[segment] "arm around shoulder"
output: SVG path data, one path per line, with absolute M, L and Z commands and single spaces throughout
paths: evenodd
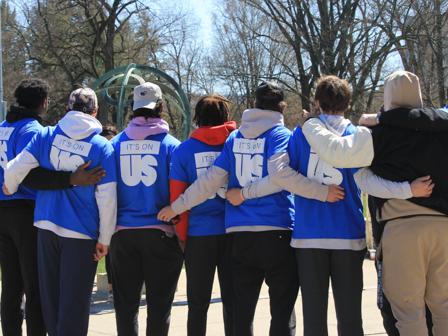
M 176 201 L 171 204 L 172 209 L 176 214 L 180 214 L 202 203 L 215 194 L 222 186 L 226 185 L 228 178 L 228 172 L 220 167 L 213 165 L 191 185 L 187 189 L 183 194 L 178 197 Z
M 328 186 L 312 180 L 299 173 L 290 167 L 290 159 L 287 152 L 282 152 L 274 155 L 268 160 L 268 171 L 272 181 L 283 189 L 300 196 L 311 199 L 314 199 L 325 202 L 327 200 L 328 192 Z
M 406 199 L 414 197 L 409 182 L 395 182 L 387 180 L 376 175 L 368 168 L 364 168 L 359 170 L 354 175 L 355 181 L 358 187 L 364 192 L 372 196 L 385 199 Z
M 357 132 L 348 136 L 340 137 L 328 130 L 318 118 L 313 118 L 306 121 L 302 128 L 303 133 L 313 150 L 325 161 L 337 168 L 352 168 L 369 166 L 373 160 L 374 154 L 373 140 L 369 129 L 364 127 L 357 127 Z

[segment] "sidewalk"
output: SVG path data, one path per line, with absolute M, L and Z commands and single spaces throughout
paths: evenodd
M 365 335 L 386 335 L 382 325 L 382 321 L 379 311 L 376 306 L 376 274 L 373 261 L 365 260 L 364 265 L 363 319 Z M 94 295 L 94 302 L 91 310 L 92 314 L 90 318 L 89 336 L 112 335 L 116 335 L 115 326 L 115 316 L 113 310 L 113 305 L 109 302 L 105 301 L 99 295 Z M 182 272 L 172 311 L 170 336 L 186 336 L 187 305 L 186 298 L 186 288 L 185 273 Z M 269 301 L 267 287 L 263 286 L 258 304 L 254 322 L 254 334 L 257 336 L 267 336 L 268 332 L 270 316 L 269 311 Z M 224 335 L 222 319 L 222 307 L 219 301 L 219 287 L 215 281 L 212 297 L 214 302 L 210 306 L 208 317 L 207 335 L 219 336 Z M 330 336 L 337 336 L 336 325 L 336 317 L 332 298 L 330 298 L 328 320 Z M 139 327 L 140 335 L 145 335 L 146 317 L 145 301 L 142 300 L 139 318 Z M 302 335 L 302 317 L 301 300 L 299 295 L 296 305 L 297 323 L 297 336 Z

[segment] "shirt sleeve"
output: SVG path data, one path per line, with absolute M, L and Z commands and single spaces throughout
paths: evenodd
M 364 192 L 372 196 L 385 199 L 407 199 L 413 197 L 411 188 L 409 182 L 395 182 L 387 180 L 376 175 L 368 168 L 362 168 L 355 173 L 354 176 L 357 186 Z
M 113 147 L 108 141 L 103 148 L 103 158 L 100 164 L 106 170 L 106 175 L 96 187 L 95 194 L 99 212 L 100 223 L 99 224 L 99 242 L 105 245 L 109 245 L 112 236 L 115 231 L 117 216 L 117 178 L 115 157 Z
M 299 146 L 297 142 L 298 137 L 296 132 L 288 139 L 287 152 L 280 152 L 273 155 L 268 161 L 268 168 L 269 174 L 274 182 L 285 190 L 297 195 L 307 198 L 322 201 L 326 201 L 328 194 L 328 187 L 316 181 L 314 181 L 299 173 L 299 161 L 300 159 Z
M 176 214 L 180 214 L 205 201 L 216 193 L 223 186 L 227 184 L 228 180 L 228 172 L 217 166 L 213 165 L 208 168 L 206 172 L 199 177 L 194 183 L 190 185 L 184 193 L 178 197 L 176 201 L 171 204 L 172 209 Z
M 313 149 L 322 159 L 336 168 L 344 168 L 363 167 L 370 166 L 374 156 L 374 151 L 372 135 L 369 129 L 365 127 L 357 127 L 357 132 L 351 135 L 340 137 L 328 130 L 320 120 L 316 118 L 312 118 L 303 125 L 302 131 L 308 142 Z
M 21 184 L 29 188 L 37 190 L 56 190 L 70 188 L 71 186 L 70 182 L 71 172 L 50 170 L 40 167 L 38 167 L 31 170 L 27 175 Z

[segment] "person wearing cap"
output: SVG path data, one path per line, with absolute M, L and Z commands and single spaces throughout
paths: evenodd
M 378 175 L 393 181 L 409 181 L 419 176 L 428 175 L 428 189 L 432 190 L 431 196 L 426 198 L 414 198 L 407 200 L 390 199 L 382 201 L 376 213 L 377 219 L 386 223 L 380 245 L 380 257 L 383 265 L 382 278 L 384 291 L 391 304 L 400 335 L 428 335 L 425 313 L 425 301 L 433 316 L 433 335 L 448 335 L 448 284 L 446 280 L 448 275 L 448 182 L 446 175 L 448 168 L 448 160 L 445 154 L 448 146 L 448 116 L 446 112 L 430 108 L 423 108 L 418 77 L 410 72 L 396 71 L 387 78 L 384 85 L 384 110 L 378 118 L 379 124 L 370 129 L 358 126 L 357 133 L 343 138 L 329 133 L 318 119 L 311 119 L 304 124 L 303 129 L 304 134 L 317 154 L 338 167 L 367 166 Z M 370 116 L 362 118 L 372 124 Z
M 253 335 L 253 320 L 260 290 L 264 280 L 269 285 L 271 316 L 270 335 L 295 335 L 295 320 L 294 307 L 299 287 L 295 258 L 293 249 L 289 246 L 294 219 L 294 210 L 291 194 L 273 183 L 270 179 L 268 164 L 272 157 L 287 151 L 287 147 L 291 133 L 284 125 L 283 112 L 286 106 L 282 89 L 274 82 L 262 82 L 257 89 L 255 107 L 243 112 L 241 127 L 228 137 L 220 154 L 209 169 L 202 175 L 174 202 L 159 213 L 159 219 L 168 220 L 203 202 L 213 195 L 228 182 L 229 188 L 241 188 L 253 182 L 251 186 L 242 190 L 245 201 L 237 207 L 226 201 L 225 216 L 225 225 L 226 233 L 232 236 L 232 274 L 234 285 L 234 335 Z M 306 178 L 295 172 L 295 192 L 306 197 L 322 200 L 338 200 L 338 191 Z
M 145 283 L 148 313 L 146 331 L 146 335 L 168 335 L 170 320 L 171 308 L 183 262 L 183 255 L 178 243 L 173 224 L 165 223 L 157 219 L 157 214 L 162 207 L 169 203 L 169 170 L 173 152 L 181 142 L 169 134 L 169 124 L 161 118 L 163 109 L 162 92 L 158 85 L 147 82 L 133 88 L 133 111 L 132 118 L 125 130 L 113 138 L 111 142 L 114 148 L 118 167 L 118 208 L 117 227 L 111 243 L 111 264 L 114 302 L 118 335 L 129 336 L 138 335 L 138 314 L 142 287 Z
M 19 185 L 30 170 L 37 166 L 56 171 L 74 171 L 80 166 L 90 161 L 93 166 L 102 166 L 107 172 L 106 176 L 95 186 L 76 186 L 67 189 L 38 191 L 36 198 L 36 208 L 34 216 L 34 224 L 38 229 L 38 267 L 40 291 L 44 321 L 49 335 L 87 335 L 91 294 L 98 260 L 107 254 L 111 237 L 115 229 L 116 219 L 116 164 L 112 146 L 107 140 L 99 135 L 103 128 L 95 117 L 98 109 L 97 99 L 94 91 L 87 88 L 80 88 L 69 94 L 68 111 L 55 127 L 44 128 L 35 136 L 18 156 L 7 164 L 5 171 L 4 189 L 12 194 L 16 193 Z

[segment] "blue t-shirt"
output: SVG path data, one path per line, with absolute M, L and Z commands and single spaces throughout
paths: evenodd
M 172 159 L 172 164 L 170 172 L 170 179 L 181 181 L 189 185 L 191 184 L 212 165 L 215 160 L 222 151 L 223 145 L 214 146 L 206 144 L 196 139 L 191 138 L 180 144 L 174 153 Z M 224 234 L 225 232 L 224 218 L 225 212 L 225 194 L 226 188 L 221 188 L 216 194 L 206 201 L 194 207 L 190 210 L 188 232 L 188 236 L 202 236 Z
M 268 175 L 267 164 L 269 158 L 274 155 L 281 152 L 286 152 L 291 132 L 286 128 L 282 126 L 276 126 L 266 131 L 255 139 L 245 139 L 243 135 L 237 130 L 231 133 L 224 146 L 222 153 L 216 160 L 214 164 L 228 172 L 229 176 L 229 181 L 228 188 L 241 188 L 250 183 Z M 268 226 L 292 229 L 294 221 L 294 211 L 292 195 L 286 191 L 282 191 L 268 196 L 247 200 L 237 207 L 233 206 L 228 202 L 226 202 L 225 216 L 225 223 L 227 231 L 233 227 L 258 226 Z
M 149 136 L 144 140 L 133 140 L 128 137 L 125 132 L 121 132 L 110 141 L 115 150 L 116 159 L 119 175 L 117 187 L 118 208 L 117 225 L 128 227 L 137 227 L 167 224 L 158 220 L 157 215 L 160 210 L 169 204 L 169 170 L 172 154 L 175 149 L 180 143 L 177 139 L 170 135 L 165 133 Z
M 357 250 L 365 248 L 365 226 L 360 191 L 355 182 L 353 175 L 358 169 L 337 169 L 324 161 L 311 149 L 300 128 L 296 128 L 291 138 L 289 146 L 290 166 L 303 175 L 327 185 L 333 184 L 343 186 L 345 193 L 345 199 L 334 203 L 322 202 L 295 195 L 295 223 L 292 246 L 297 247 L 326 248 L 335 249 L 353 249 Z M 350 135 L 356 132 L 356 127 L 349 123 L 342 136 Z
M 116 181 L 116 165 L 111 144 L 103 137 L 95 133 L 84 139 L 78 140 L 72 139 L 63 132 L 60 126 L 43 128 L 32 140 L 25 149 L 37 159 L 41 167 L 51 170 L 64 171 L 73 171 L 86 162 L 91 161 L 90 167 L 102 166 L 107 175 L 98 183 L 100 185 Z M 95 195 L 96 186 L 78 186 L 61 190 L 39 190 L 36 197 L 35 222 L 42 221 L 48 221 L 59 226 L 88 236 L 95 240 L 99 237 L 99 213 Z
M 4 179 L 4 168 L 6 168 L 7 163 L 16 157 L 28 144 L 37 132 L 38 132 L 43 128 L 37 120 L 31 118 L 27 118 L 11 123 L 4 121 L 0 123 L 0 180 L 3 185 Z M 36 195 L 35 191 L 20 185 L 17 192 L 15 194 L 8 196 L 3 193 L 3 191 L 0 191 L 0 200 L 29 199 L 34 200 Z

